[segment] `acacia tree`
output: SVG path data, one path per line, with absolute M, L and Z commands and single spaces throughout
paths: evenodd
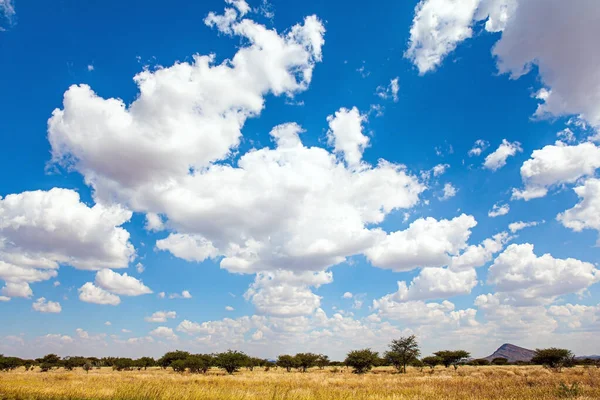
M 438 365 L 442 364 L 440 357 L 434 356 L 427 356 L 429 357 L 424 357 L 422 360 L 423 363 L 431 368 L 432 371 L 434 369 L 436 365 Z
M 220 353 L 215 356 L 215 364 L 220 368 L 224 369 L 228 374 L 232 374 L 240 369 L 244 365 L 246 364 L 248 357 L 245 353 L 238 351 L 229 350 L 226 352 Z
M 326 355 L 320 354 L 317 359 L 316 364 L 321 370 L 325 368 L 324 367 L 328 366 L 330 362 L 329 357 Z
M 385 360 L 396 368 L 400 372 L 406 373 L 406 366 L 420 356 L 420 350 L 415 334 L 407 337 L 402 337 L 391 342 L 389 346 L 389 350 L 384 355 Z
M 296 367 L 297 366 L 297 362 L 296 358 L 290 355 L 279 355 L 276 364 L 278 366 L 286 369 L 287 372 L 291 372 L 291 369 Z
M 156 365 L 156 360 L 155 362 L 154 358 L 148 357 L 143 357 L 137 360 L 137 362 L 138 366 L 145 369 L 143 370 L 145 370 L 149 367 Z
M 191 354 L 189 353 L 190 352 L 177 350 L 172 352 L 168 352 L 165 354 L 157 361 L 160 366 L 164 369 L 165 369 L 170 366 L 174 361 L 179 360 L 184 360 Z
M 449 351 L 448 349 L 443 351 L 439 351 L 433 354 L 440 358 L 442 364 L 447 368 L 451 365 L 456 369 L 457 369 L 460 362 L 466 358 L 470 357 L 470 353 L 466 351 L 462 350 Z
M 534 355 L 530 361 L 535 364 L 539 364 L 552 369 L 559 371 L 564 367 L 570 367 L 574 365 L 574 358 L 573 354 L 570 350 L 557 348 L 550 348 L 546 349 L 536 349 Z
M 353 373 L 361 374 L 366 372 L 370 370 L 376 362 L 378 358 L 378 353 L 371 350 L 367 348 L 368 349 L 356 350 L 352 351 L 348 353 L 344 363 L 354 369 Z
M 310 353 L 298 353 L 295 357 L 297 366 L 302 372 L 306 372 L 310 368 L 316 365 L 317 361 L 320 357 L 318 354 Z

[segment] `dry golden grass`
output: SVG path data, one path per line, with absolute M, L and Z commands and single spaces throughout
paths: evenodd
M 421 399 L 425 400 L 476 399 L 600 399 L 600 369 L 579 367 L 557 373 L 535 366 L 477 367 L 466 366 L 456 370 L 437 367 L 432 375 L 427 368 L 421 372 L 411 368 L 406 375 L 396 374 L 389 368 L 378 368 L 365 375 L 356 375 L 343 368 L 336 372 L 331 368 L 323 370 L 313 369 L 306 373 L 294 372 L 288 373 L 280 369 L 267 371 L 242 371 L 232 376 L 227 376 L 216 370 L 212 370 L 206 375 L 179 374 L 154 368 L 146 371 L 133 371 L 115 372 L 108 368 L 91 370 L 88 374 L 81 370 L 68 372 L 61 370 L 44 373 L 20 370 L 0 373 L 0 400 L 55 400 L 70 399 L 153 400 L 158 399 L 181 400 L 284 399 L 289 400 L 328 399 L 361 399 L 380 400 Z

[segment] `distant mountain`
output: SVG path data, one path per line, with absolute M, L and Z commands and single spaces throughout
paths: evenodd
M 525 361 L 530 361 L 534 355 L 534 351 L 510 344 L 503 344 L 490 356 L 483 358 L 491 362 L 495 358 L 504 358 L 508 360 L 508 362 Z
M 590 355 L 588 356 L 580 356 L 574 357 L 577 359 L 589 359 L 600 360 L 600 355 Z

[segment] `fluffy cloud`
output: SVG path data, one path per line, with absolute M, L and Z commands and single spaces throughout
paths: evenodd
M 61 306 L 58 302 L 48 301 L 42 296 L 35 301 L 32 306 L 33 310 L 43 313 L 60 313 L 62 310 Z
M 594 229 L 600 232 L 600 179 L 589 179 L 581 186 L 577 186 L 574 190 L 580 199 L 580 202 L 572 208 L 558 215 L 557 220 L 561 222 L 564 226 L 578 232 L 584 229 Z
M 455 270 L 447 268 L 425 268 L 420 271 L 418 276 L 413 279 L 409 286 L 404 282 L 398 282 L 398 291 L 394 294 L 392 298 L 397 301 L 427 300 L 431 299 L 448 298 L 453 296 L 469 294 L 478 283 L 476 271 L 473 269 Z
M 378 86 L 376 90 L 376 94 L 383 99 L 392 98 L 394 102 L 398 102 L 399 82 L 399 78 L 397 77 L 390 81 L 389 86 Z
M 540 222 L 534 221 L 529 222 L 517 221 L 519 222 L 510 223 L 508 227 L 511 232 L 514 233 L 526 228 L 536 226 L 540 224 Z
M 508 157 L 515 156 L 517 152 L 522 152 L 521 146 L 519 142 L 509 142 L 504 138 L 499 147 L 495 151 L 491 153 L 486 157 L 482 167 L 495 171 L 505 166 L 507 161 Z
M 28 283 L 20 281 L 16 282 L 7 281 L 4 286 L 0 292 L 4 295 L 8 297 L 18 297 L 27 298 L 32 297 L 33 293 Z
M 149 317 L 146 317 L 145 320 L 147 322 L 158 323 L 162 323 L 166 322 L 168 318 L 172 319 L 176 318 L 177 315 L 175 311 L 158 311 L 154 313 Z
M 512 304 L 542 304 L 552 302 L 556 297 L 564 294 L 583 291 L 593 284 L 600 281 L 600 270 L 596 269 L 593 264 L 572 258 L 564 259 L 556 259 L 549 254 L 545 254 L 539 257 L 534 254 L 534 245 L 526 243 L 527 244 L 511 244 L 496 258 L 488 271 L 488 283 L 495 286 L 498 292 Z
M 171 340 L 175 340 L 178 338 L 177 336 L 171 328 L 160 326 L 150 332 L 150 335 L 157 337 L 166 339 Z
M 188 299 L 192 298 L 192 297 L 191 293 L 187 290 L 184 290 L 180 293 L 182 294 L 177 293 L 173 293 L 169 295 L 169 299 L 173 299 L 177 298 Z M 160 298 L 164 298 L 164 292 L 159 293 L 159 295 Z
M 152 291 L 140 281 L 134 277 L 128 276 L 126 272 L 122 275 L 108 269 L 104 269 L 97 272 L 95 280 L 96 285 L 99 287 L 115 294 L 129 296 L 136 296 L 153 293 Z
M 505 244 L 511 239 L 506 232 L 501 232 L 490 238 L 483 240 L 481 244 L 468 246 L 460 255 L 453 256 L 449 265 L 449 269 L 456 271 L 464 271 L 473 268 L 481 267 L 491 260 L 494 254 L 502 250 Z
M 494 204 L 494 205 L 490 211 L 488 212 L 488 216 L 492 218 L 505 215 L 509 213 L 511 207 L 507 204 L 500 205 L 498 202 L 498 204 Z
M 455 196 L 458 190 L 450 183 L 446 183 L 444 186 L 443 191 L 443 195 L 439 198 L 443 201 L 451 198 Z M 435 175 L 435 170 L 434 173 Z
M 396 271 L 406 271 L 421 267 L 440 267 L 448 264 L 453 255 L 458 255 L 461 250 L 467 247 L 467 242 L 471 234 L 471 230 L 477 223 L 472 216 L 463 214 L 451 220 L 437 220 L 431 217 L 419 219 L 411 223 L 405 231 L 398 231 L 388 234 L 386 238 L 380 241 L 365 253 L 370 262 L 375 266 Z
M 342 297 L 342 298 L 347 299 L 351 299 L 353 296 L 354 295 L 350 292 L 345 292 Z
M 520 171 L 525 188 L 524 190 L 513 189 L 513 198 L 528 200 L 545 196 L 550 188 L 561 185 L 574 183 L 582 177 L 593 176 L 595 172 L 600 166 L 600 148 L 592 143 L 586 142 L 571 146 L 559 141 L 552 145 L 548 145 L 538 150 L 533 151 L 530 159 L 524 162 Z
M 82 287 L 78 289 L 79 293 L 79 299 L 85 302 L 106 305 L 116 305 L 120 304 L 120 298 L 116 295 L 112 294 L 109 292 L 96 286 L 90 282 L 86 282 Z
M 346 162 L 350 167 L 354 167 L 360 164 L 364 150 L 369 145 L 369 138 L 363 134 L 363 128 L 362 124 L 366 121 L 366 116 L 361 114 L 355 106 L 351 109 L 342 108 L 333 115 L 328 116 L 327 120 L 330 128 L 327 134 L 329 144 L 333 146 L 336 153 L 342 154 Z
M 421 75 L 433 70 L 440 65 L 445 56 L 454 50 L 458 43 L 472 36 L 471 24 L 478 6 L 479 0 L 421 0 L 415 8 L 415 14 L 410 32 L 409 47 L 405 54 L 417 67 Z

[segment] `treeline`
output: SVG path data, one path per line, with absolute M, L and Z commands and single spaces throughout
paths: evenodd
M 488 365 L 509 365 L 508 360 L 504 358 L 496 358 L 490 361 L 483 359 L 470 359 L 470 353 L 464 350 L 442 350 L 420 359 L 421 352 L 415 335 L 393 340 L 389 345 L 389 349 L 382 354 L 368 349 L 350 351 L 344 361 L 330 361 L 327 355 L 311 353 L 300 353 L 293 355 L 281 355 L 275 360 L 268 360 L 249 356 L 242 352 L 233 350 L 212 354 L 196 354 L 178 350 L 167 353 L 158 359 L 147 357 L 136 359 L 117 357 L 60 357 L 55 354 L 49 354 L 41 358 L 32 360 L 0 356 L 0 370 L 9 371 L 23 366 L 27 371 L 39 366 L 41 372 L 46 372 L 52 369 L 63 368 L 67 370 L 81 368 L 89 372 L 92 368 L 110 367 L 118 371 L 142 370 L 151 367 L 169 368 L 176 372 L 205 373 L 211 368 L 217 367 L 231 374 L 243 368 L 250 370 L 260 367 L 267 371 L 272 368 L 282 368 L 289 372 L 293 369 L 304 372 L 313 367 L 323 369 L 327 366 L 352 368 L 354 373 L 365 373 L 374 367 L 385 366 L 393 366 L 399 373 L 405 373 L 408 365 L 422 370 L 429 367 L 432 374 L 435 367 L 439 365 L 457 368 L 463 365 L 483 366 Z M 536 349 L 533 359 L 529 362 L 517 362 L 516 365 L 541 365 L 554 370 L 559 370 L 577 365 L 594 365 L 600 368 L 600 360 L 584 359 L 576 359 L 570 351 L 565 349 L 550 348 L 548 349 Z

